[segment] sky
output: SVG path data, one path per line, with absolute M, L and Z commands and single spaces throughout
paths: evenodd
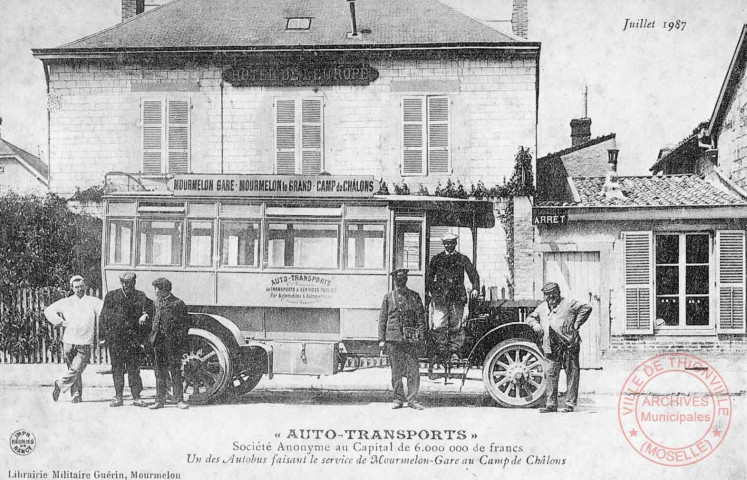
M 637 0 L 529 0 L 529 40 L 541 41 L 538 152 L 540 157 L 570 146 L 570 119 L 582 116 L 581 92 L 584 84 L 588 85 L 588 113 L 593 137 L 616 132 L 619 151 L 619 169 L 622 174 L 644 175 L 655 160 L 660 147 L 675 144 L 690 134 L 699 123 L 710 118 L 743 24 L 747 22 L 747 2 L 737 0 Z M 0 0 L 0 96 L 3 138 L 35 154 L 41 149 L 41 158 L 46 161 L 46 86 L 41 61 L 32 58 L 31 49 L 57 46 L 117 24 L 121 18 L 121 0 Z M 505 20 L 510 13 L 510 0 L 441 0 L 447 4 L 481 20 Z M 627 20 L 646 19 L 655 23 L 654 28 L 623 30 Z M 667 30 L 665 22 L 686 22 L 684 28 Z

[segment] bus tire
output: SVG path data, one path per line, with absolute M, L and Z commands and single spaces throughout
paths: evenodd
M 523 339 L 513 338 L 499 343 L 490 350 L 483 363 L 483 381 L 486 389 L 492 398 L 502 407 L 517 408 L 530 408 L 538 406 L 544 399 L 546 387 L 544 357 L 536 345 L 532 342 Z
M 253 390 L 258 385 L 264 374 L 261 370 L 254 368 L 248 368 L 234 375 L 232 379 L 232 385 L 230 385 L 226 392 L 226 396 L 231 399 L 235 399 Z
M 184 380 L 185 386 L 184 391 L 192 404 L 205 404 L 218 398 L 223 394 L 230 384 L 232 376 L 232 366 L 230 352 L 225 343 L 216 335 L 206 330 L 198 328 L 190 328 L 188 341 L 189 349 L 184 358 Z

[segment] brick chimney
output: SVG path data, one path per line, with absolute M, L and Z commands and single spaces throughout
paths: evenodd
M 585 84 L 582 93 L 582 110 L 583 114 L 581 118 L 572 119 L 570 124 L 571 128 L 572 147 L 586 142 L 591 139 L 591 134 L 590 127 L 592 122 L 590 118 L 588 118 L 588 88 Z
M 135 16 L 144 12 L 144 0 L 122 0 L 122 21 L 125 21 Z
M 513 33 L 518 36 L 525 39 L 528 38 L 528 0 L 513 0 L 512 16 L 511 21 Z

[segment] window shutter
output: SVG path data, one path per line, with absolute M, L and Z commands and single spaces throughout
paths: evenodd
M 449 101 L 448 97 L 427 97 L 428 105 L 427 109 L 428 117 L 428 173 L 449 173 L 450 162 L 449 137 Z
M 277 100 L 275 109 L 276 111 L 276 170 L 278 174 L 296 174 L 296 131 L 295 100 Z
M 319 174 L 323 168 L 322 164 L 323 124 L 323 106 L 322 99 L 303 99 L 301 102 L 301 115 L 302 119 L 301 130 L 301 173 L 305 175 L 312 175 Z
M 162 173 L 163 142 L 164 144 L 163 133 L 164 103 L 160 100 L 143 100 L 141 108 L 142 150 L 142 172 L 146 175 L 157 175 Z
M 402 175 L 420 175 L 424 174 L 425 147 L 425 120 L 424 116 L 425 110 L 425 103 L 424 98 L 411 97 L 403 99 L 403 152 Z
M 745 333 L 745 235 L 743 231 L 717 231 L 716 242 L 717 268 L 716 272 L 717 286 L 717 332 L 722 333 Z
M 189 173 L 190 149 L 190 102 L 187 100 L 169 100 L 167 103 L 167 114 L 168 170 L 169 173 Z
M 624 262 L 625 322 L 625 333 L 633 333 L 653 334 L 653 314 L 654 310 L 653 299 L 652 232 L 623 232 Z

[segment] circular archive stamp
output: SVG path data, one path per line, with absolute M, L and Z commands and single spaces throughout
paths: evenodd
M 20 429 L 11 434 L 9 442 L 11 450 L 18 455 L 24 456 L 29 454 L 36 448 L 36 438 L 34 434 L 28 430 Z
M 706 458 L 718 448 L 726 436 L 732 418 L 732 403 L 729 391 L 723 378 L 711 365 L 696 356 L 685 353 L 671 353 L 655 356 L 641 363 L 627 378 L 619 396 L 618 407 L 618 418 L 620 427 L 628 443 L 642 456 L 652 462 L 667 466 L 684 466 L 698 462 Z

